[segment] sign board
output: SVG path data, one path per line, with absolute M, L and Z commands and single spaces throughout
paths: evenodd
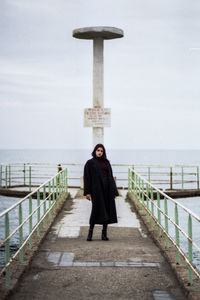
M 111 125 L 111 109 L 109 108 L 87 108 L 85 109 L 84 110 L 84 127 L 110 127 Z

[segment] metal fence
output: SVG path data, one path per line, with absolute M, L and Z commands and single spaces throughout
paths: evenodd
M 63 201 L 68 192 L 67 169 L 61 171 L 48 180 L 15 204 L 0 214 L 0 228 L 5 231 L 5 235 L 0 241 L 0 254 L 4 257 L 1 257 L 1 263 L 4 262 L 1 270 L 0 271 L 0 277 L 4 274 L 6 275 L 6 284 L 9 285 L 11 276 L 11 271 L 10 267 L 12 262 L 18 257 L 20 262 L 23 263 L 24 259 L 24 247 L 29 241 L 29 247 L 32 248 L 33 244 L 33 233 L 37 231 L 37 236 L 40 236 L 41 225 L 45 228 L 47 227 L 47 219 L 52 220 L 52 215 Z M 33 197 L 38 199 L 34 201 Z
M 143 177 L 163 190 L 179 190 L 192 189 L 197 190 L 200 188 L 199 183 L 199 166 L 177 165 L 172 166 L 158 165 L 139 165 L 135 164 L 133 166 L 136 172 L 143 176 Z M 40 163 L 17 163 L 13 164 L 0 164 L 0 187 L 10 188 L 9 187 L 25 186 L 30 188 L 33 186 L 38 186 L 51 176 L 57 172 L 58 168 L 58 164 Z M 68 168 L 68 185 L 72 187 L 79 187 L 83 185 L 83 170 L 84 166 L 83 164 L 67 163 L 63 163 L 61 168 Z M 116 178 L 117 187 L 126 189 L 128 186 L 128 169 L 129 165 L 125 164 L 112 164 L 114 177 Z
M 133 167 L 137 173 L 144 177 L 147 180 L 158 187 L 163 190 L 184 190 L 190 189 L 199 190 L 199 166 L 181 165 L 167 166 L 169 165 L 145 165 L 147 166 L 139 165 L 134 165 Z
M 135 203 L 142 209 L 142 213 L 146 214 L 147 222 L 151 222 L 152 229 L 154 229 L 156 223 L 159 237 L 164 236 L 165 238 L 165 247 L 169 248 L 169 239 L 176 248 L 176 263 L 180 265 L 180 258 L 182 257 L 188 265 L 188 280 L 191 285 L 193 278 L 193 272 L 200 279 L 200 247 L 199 230 L 200 218 L 191 211 L 164 193 L 135 171 L 134 168 L 129 168 L 128 173 L 128 190 L 133 196 Z M 193 231 L 194 225 L 197 233 L 195 240 L 193 237 Z M 163 201 L 160 201 L 162 197 Z

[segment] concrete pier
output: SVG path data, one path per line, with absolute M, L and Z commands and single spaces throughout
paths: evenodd
M 95 226 L 94 239 L 91 243 L 86 241 L 88 229 L 88 221 L 91 207 L 91 203 L 83 198 L 81 191 L 71 190 L 72 199 L 65 202 L 63 209 L 51 228 L 49 232 L 27 270 L 24 274 L 16 290 L 9 298 L 13 300 L 24 299 L 77 299 L 136 299 L 177 299 L 184 300 L 186 298 L 174 274 L 158 248 L 151 239 L 148 232 L 135 214 L 134 208 L 130 203 L 126 201 L 126 192 L 120 191 L 121 196 L 116 199 L 118 218 L 119 223 L 109 226 L 108 232 L 109 241 L 103 241 L 100 239 L 101 235 L 101 226 Z

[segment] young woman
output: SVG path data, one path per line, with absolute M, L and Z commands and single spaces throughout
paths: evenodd
M 90 226 L 88 234 L 87 241 L 92 241 L 93 231 L 95 224 L 103 224 L 102 233 L 102 240 L 109 240 L 107 236 L 107 225 L 111 223 L 117 223 L 117 219 L 115 203 L 115 197 L 119 195 L 116 187 L 112 172 L 111 166 L 106 156 L 106 152 L 104 146 L 101 144 L 97 144 L 94 149 L 92 153 L 93 158 L 87 161 L 84 168 L 84 195 L 88 200 L 92 202 L 92 209 L 89 222 Z

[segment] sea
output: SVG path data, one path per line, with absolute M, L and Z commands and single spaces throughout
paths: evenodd
M 107 156 L 111 163 L 112 164 L 144 165 L 164 165 L 166 166 L 181 165 L 200 166 L 200 150 L 148 150 L 140 149 L 107 149 Z M 0 163 L 3 164 L 26 163 L 47 163 L 58 164 L 58 163 L 65 164 L 63 163 L 69 164 L 73 163 L 78 164 L 84 164 L 91 156 L 92 149 L 20 149 L 14 150 L 9 149 L 5 150 L 0 150 Z M 175 199 L 180 203 L 189 209 L 197 215 L 200 216 L 200 197 L 195 197 L 191 198 L 187 198 Z M 15 198 L 0 196 L 0 213 L 12 205 L 20 199 Z M 193 238 L 198 246 L 200 248 L 200 238 L 199 234 L 200 230 L 200 224 L 194 220 L 193 227 Z M 194 251 L 194 263 L 200 271 L 200 254 L 198 251 Z M 187 232 L 187 217 L 184 211 L 181 217 L 180 215 L 181 225 Z M 4 226 L 0 219 L 0 243 L 4 237 Z M 4 259 L 4 249 L 0 248 L 0 267 L 3 263 Z M 16 217 L 14 213 L 10 221 L 11 228 L 16 225 Z M 11 245 L 11 249 L 16 250 L 18 246 L 16 238 Z M 187 240 L 182 238 L 183 247 L 187 254 Z M 174 236 L 174 229 L 170 226 L 169 231 L 172 236 Z M 169 214 L 173 215 L 173 206 L 169 207 Z M 25 211 L 28 213 L 28 208 L 24 207 Z M 24 232 L 28 231 L 28 227 Z
M 136 150 L 130 149 L 107 149 L 107 156 L 111 163 L 116 164 L 153 164 L 172 165 L 176 164 L 193 165 L 200 165 L 200 150 L 144 150 L 140 149 Z M 84 163 L 87 159 L 91 158 L 92 149 L 41 149 L 11 150 L 0 150 L 0 163 L 6 163 L 29 162 L 34 163 L 38 162 L 43 163 Z

